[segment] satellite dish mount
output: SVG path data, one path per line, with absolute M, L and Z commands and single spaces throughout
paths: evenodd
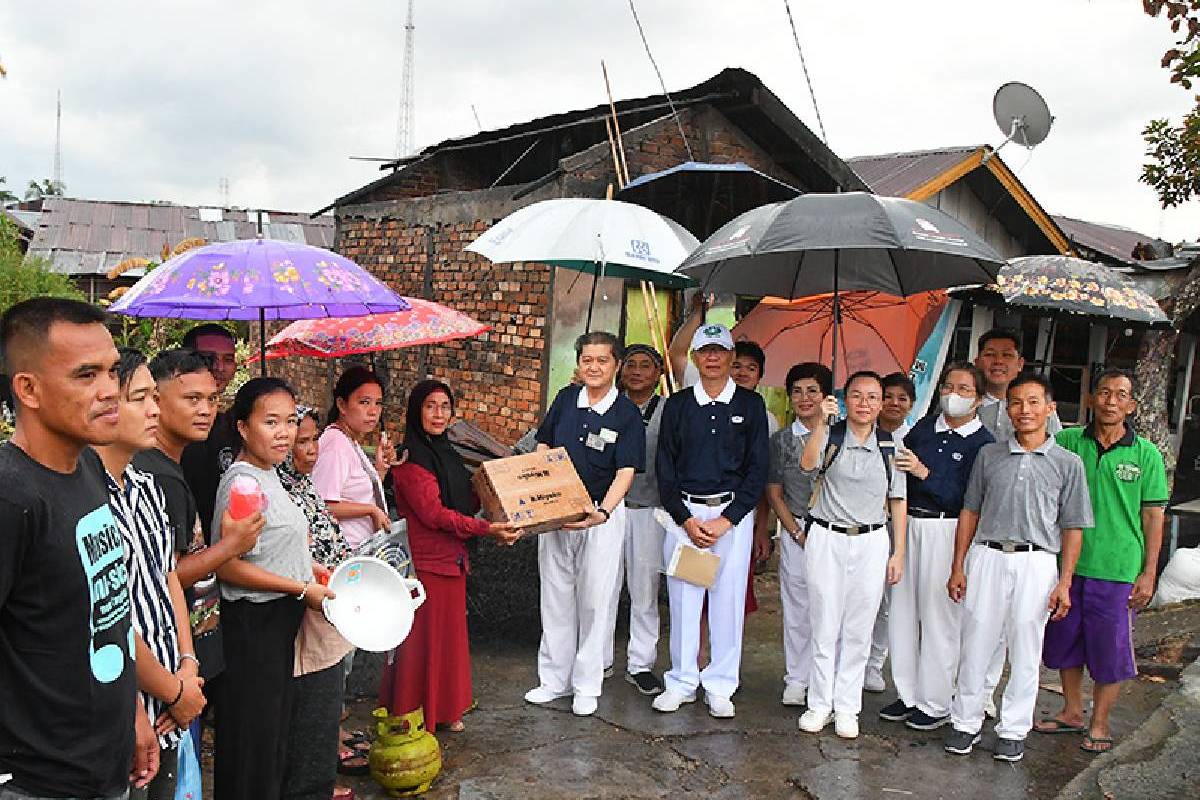
M 1018 82 L 1010 82 L 1001 86 L 993 97 L 993 114 L 1000 131 L 1007 136 L 1001 144 L 985 156 L 984 163 L 1009 142 L 1015 141 L 1031 150 L 1046 139 L 1055 118 L 1050 114 L 1047 104 L 1038 92 L 1028 85 Z

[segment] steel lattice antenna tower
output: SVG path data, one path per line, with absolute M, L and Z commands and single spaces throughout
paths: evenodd
M 408 0 L 407 18 L 405 28 L 404 58 L 401 85 L 401 94 L 397 125 L 395 157 L 400 158 L 409 154 L 413 146 L 413 133 L 415 121 L 414 96 L 414 51 L 415 45 L 414 0 Z
M 55 146 L 51 180 L 55 191 L 61 193 L 64 186 L 62 178 L 61 128 L 61 90 L 57 94 Z

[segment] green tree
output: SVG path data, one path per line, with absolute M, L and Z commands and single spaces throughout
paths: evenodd
M 1144 166 L 1140 180 L 1155 190 L 1163 207 L 1177 206 L 1200 194 L 1200 96 L 1196 96 L 1196 106 L 1177 123 L 1164 118 L 1151 120 L 1143 131 L 1148 161 Z M 1170 80 L 1185 90 L 1191 90 L 1193 81 L 1200 79 L 1200 0 L 1142 0 L 1145 13 L 1153 17 L 1164 16 L 1173 32 L 1181 37 L 1163 54 L 1161 66 L 1170 71 Z
M 47 178 L 42 180 L 40 183 L 36 180 L 30 180 L 25 191 L 25 200 L 34 200 L 50 196 L 63 196 L 66 187 L 64 183 Z
M 20 250 L 16 227 L 10 220 L 0 217 L 0 315 L 16 303 L 37 296 L 56 296 L 84 300 L 82 292 L 72 283 L 67 275 L 53 272 L 45 259 L 25 257 Z
M 7 182 L 6 177 L 0 175 L 0 206 L 19 199 L 12 192 L 8 190 L 6 186 Z

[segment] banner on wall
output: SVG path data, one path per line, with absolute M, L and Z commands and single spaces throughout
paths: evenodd
M 917 394 L 908 422 L 912 424 L 924 416 L 938 393 L 937 381 L 944 366 L 958 320 L 962 304 L 960 300 L 951 298 L 942 310 L 940 316 L 931 333 L 919 350 L 910 370 L 909 375 L 915 386 Z

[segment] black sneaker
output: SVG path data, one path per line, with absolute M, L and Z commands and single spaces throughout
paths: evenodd
M 949 715 L 938 717 L 934 717 L 925 713 L 919 709 L 914 709 L 905 721 L 906 726 L 915 730 L 927 731 L 934 730 L 948 724 L 951 720 Z
M 610 665 L 603 670 L 603 679 L 606 680 L 614 676 L 614 668 Z
M 1004 738 L 998 738 L 993 756 L 994 759 L 1012 762 L 1020 761 L 1023 757 L 1024 751 L 1024 741 Z
M 905 705 L 902 700 L 898 699 L 897 700 L 881 709 L 878 714 L 882 719 L 895 722 L 904 722 L 917 710 L 912 706 Z
M 969 755 L 972 751 L 973 747 L 981 741 L 981 733 L 972 734 L 955 729 L 951 729 L 944 741 L 944 748 L 947 752 L 960 755 Z
M 663 682 L 650 671 L 644 671 L 626 675 L 626 681 L 636 687 L 640 694 L 648 696 L 656 695 L 662 692 L 665 688 Z

